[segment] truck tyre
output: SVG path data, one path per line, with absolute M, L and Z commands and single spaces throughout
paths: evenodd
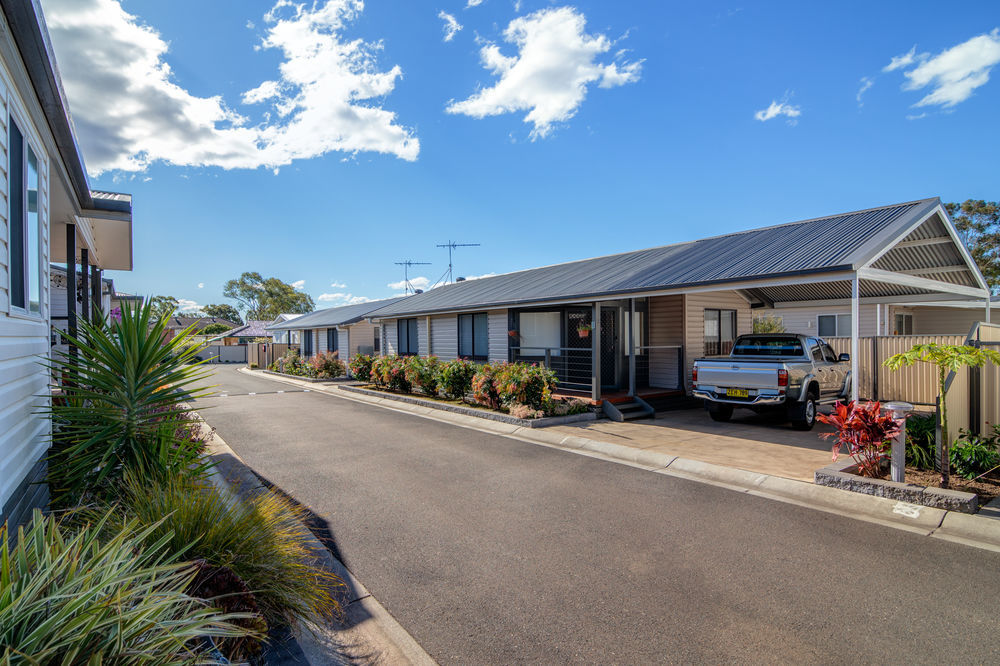
M 725 404 L 709 403 L 708 408 L 708 412 L 713 421 L 720 422 L 729 422 L 733 413 L 733 406 Z
M 811 392 L 804 401 L 795 404 L 789 408 L 789 419 L 794 430 L 808 431 L 812 429 L 816 421 L 817 408 L 816 399 Z

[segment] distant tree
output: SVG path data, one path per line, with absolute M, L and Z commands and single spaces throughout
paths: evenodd
M 156 319 L 162 319 L 172 316 L 179 304 L 178 300 L 175 297 L 158 295 L 152 297 L 150 300 L 151 316 Z
M 224 324 L 216 322 L 208 325 L 201 329 L 199 334 L 204 335 L 216 335 L 227 332 L 231 328 Z
M 231 305 L 227 304 L 210 304 L 202 307 L 202 312 L 206 315 L 204 316 L 219 318 L 239 324 L 244 323 L 237 309 Z
M 753 319 L 753 333 L 785 333 L 786 331 L 781 318 L 770 314 L 765 316 L 755 316 Z
M 311 297 L 277 278 L 272 277 L 265 279 L 258 272 L 244 272 L 239 278 L 227 281 L 224 287 L 224 295 L 238 302 L 243 308 L 246 320 L 272 320 L 282 313 L 307 313 L 314 310 L 315 305 Z
M 952 218 L 973 258 L 977 263 L 993 293 L 1000 291 L 1000 203 L 969 199 L 962 203 L 948 203 L 944 205 Z

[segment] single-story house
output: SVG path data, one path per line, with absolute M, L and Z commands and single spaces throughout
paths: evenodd
M 286 330 L 272 330 L 268 331 L 275 343 L 294 344 L 298 344 L 300 340 L 299 331 Z M 269 324 L 272 326 L 293 320 L 304 315 L 298 313 L 281 313 Z
M 180 332 L 192 326 L 194 327 L 193 335 L 200 335 L 200 331 L 209 326 L 215 324 L 221 324 L 227 327 L 228 330 L 239 328 L 241 325 L 226 319 L 218 317 L 202 317 L 180 316 L 178 315 L 169 317 L 166 324 L 166 340 L 170 340 Z
M 860 335 L 864 337 L 873 336 L 917 335 L 967 335 L 975 323 L 985 319 L 985 305 L 983 299 L 968 299 L 920 304 L 905 303 L 865 304 L 860 307 Z M 754 311 L 754 317 L 770 316 L 779 320 L 786 331 L 824 337 L 846 337 L 850 335 L 851 316 L 849 304 L 775 304 L 775 308 L 762 308 Z M 1000 308 L 1000 296 L 991 298 L 991 318 Z
M 104 297 L 91 288 L 101 286 L 102 270 L 132 270 L 132 208 L 130 195 L 91 191 L 72 125 L 55 60 L 38 3 L 24 0 L 0 0 L 0 159 L 2 199 L 0 229 L 0 520 L 16 524 L 28 518 L 33 509 L 48 504 L 45 455 L 49 444 L 50 424 L 39 411 L 48 403 L 50 376 L 39 360 L 50 355 L 52 317 L 55 307 L 50 262 L 65 263 L 66 298 L 73 303 L 62 304 L 69 333 L 77 331 L 78 317 L 91 317 L 90 300 Z M 76 305 L 78 293 L 82 302 L 78 312 Z
M 912 305 L 962 298 L 989 301 L 989 289 L 939 199 L 931 198 L 533 269 L 446 285 L 382 307 L 369 317 L 382 326 L 382 354 L 432 354 L 444 359 L 460 357 L 486 361 L 527 361 L 544 363 L 555 370 L 562 388 L 586 391 L 595 401 L 607 394 L 665 391 L 690 392 L 690 373 L 696 357 L 728 353 L 736 335 L 752 332 L 753 309 L 816 305 L 845 307 L 856 323 L 861 307 L 905 302 Z M 852 364 L 857 373 L 859 327 L 851 324 Z
M 224 345 L 234 345 L 247 344 L 256 341 L 261 338 L 271 339 L 271 332 L 264 329 L 273 322 L 266 320 L 247 320 L 245 324 L 234 328 L 216 337 L 222 340 Z
M 347 361 L 356 354 L 378 354 L 381 349 L 381 328 L 367 319 L 368 315 L 376 310 L 404 300 L 408 297 L 398 297 L 319 310 L 285 322 L 272 324 L 266 328 L 271 333 L 282 331 L 296 331 L 300 333 L 299 349 L 303 357 L 309 357 L 318 352 L 337 351 L 341 360 Z

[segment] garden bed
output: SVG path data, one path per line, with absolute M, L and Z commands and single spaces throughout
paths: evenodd
M 970 482 L 954 475 L 950 477 L 955 488 L 945 489 L 937 487 L 939 476 L 936 472 L 924 472 L 907 467 L 906 474 L 907 482 L 901 483 L 882 478 L 863 477 L 857 474 L 858 465 L 849 461 L 841 461 L 822 468 L 815 472 L 814 480 L 817 484 L 890 499 L 894 499 L 925 506 L 966 513 L 977 513 L 980 505 L 980 495 L 976 492 L 964 492 Z M 995 496 L 983 495 L 983 503 Z M 1000 490 L 1000 486 L 993 484 L 994 489 Z M 920 485 L 930 480 L 931 485 Z
M 341 382 L 350 382 L 355 381 L 351 378 L 344 376 L 333 378 L 313 378 L 263 369 L 261 372 L 272 375 L 289 378 L 312 383 Z
M 596 412 L 588 411 L 583 413 L 560 416 L 544 417 L 533 419 L 522 419 L 481 406 L 444 398 L 410 394 L 403 394 L 368 386 L 345 385 L 339 388 L 347 391 L 441 410 L 529 428 L 537 428 L 583 421 L 590 421 L 598 419 Z

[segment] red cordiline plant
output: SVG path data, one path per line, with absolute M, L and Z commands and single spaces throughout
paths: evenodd
M 890 440 L 899 432 L 899 426 L 891 414 L 882 414 L 880 402 L 869 402 L 862 405 L 852 402 L 845 404 L 838 402 L 830 415 L 817 415 L 818 420 L 835 427 L 836 433 L 825 433 L 820 436 L 826 438 L 836 437 L 837 441 L 832 448 L 833 460 L 837 461 L 842 445 L 858 465 L 860 476 L 877 477 L 881 476 L 880 462 L 888 453 Z

